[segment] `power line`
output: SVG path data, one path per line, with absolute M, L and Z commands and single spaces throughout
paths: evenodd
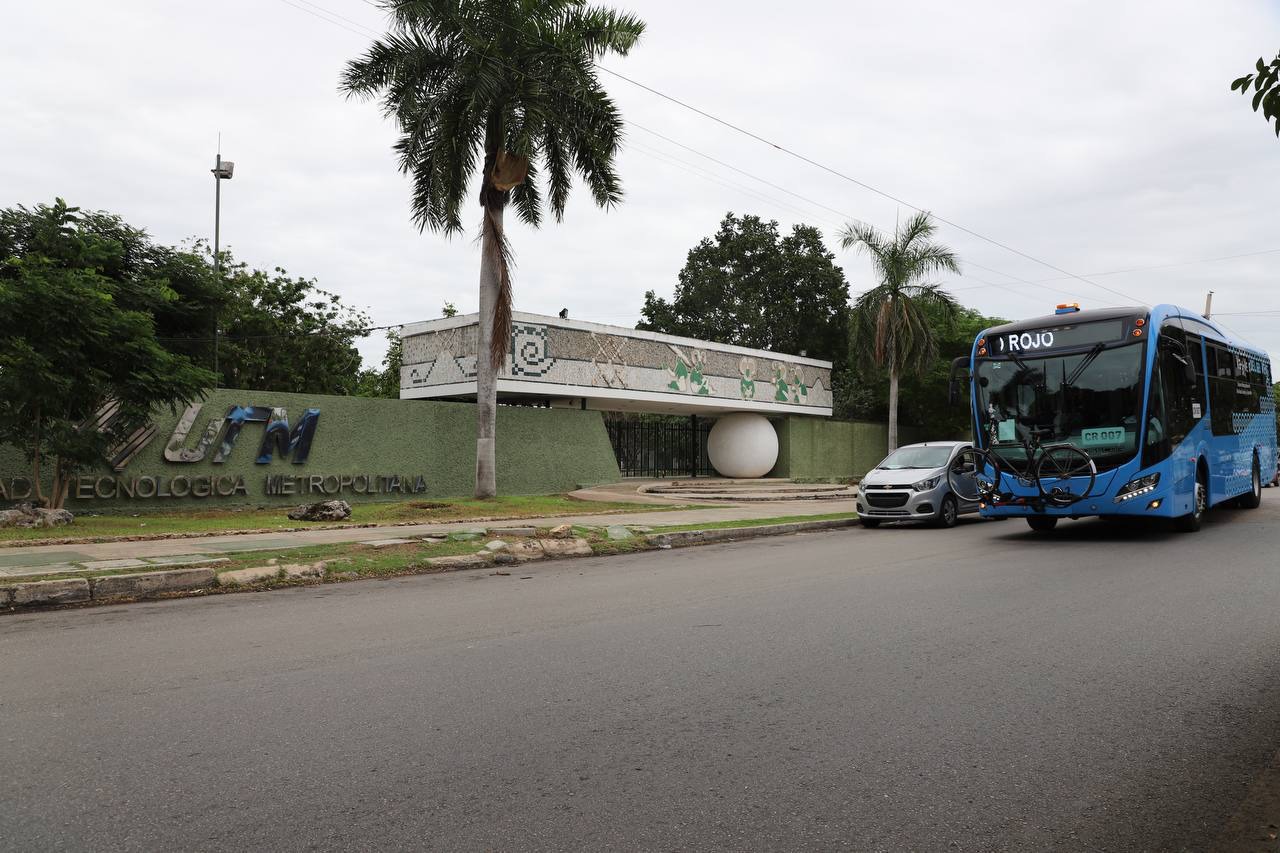
M 356 24 L 360 29 L 356 29 L 342 22 L 351 20 L 312 3 L 306 3 L 313 8 L 308 8 L 290 0 L 279 0 L 283 3 L 318 19 L 332 24 L 359 36 L 366 37 L 372 36 L 377 39 L 378 33 L 360 24 Z
M 972 236 L 1070 277 L 1135 302 L 1143 301 L 1122 292 L 1094 282 L 959 224 L 940 215 L 928 211 L 901 198 L 844 173 L 777 143 L 758 134 L 605 66 L 593 60 L 593 65 L 602 71 L 657 96 L 812 166 L 895 202 L 922 213 L 927 213 L 937 220 Z M 490 56 L 492 60 L 527 78 L 523 73 L 498 59 Z M 554 49 L 560 48 L 544 39 L 543 43 Z M 514 32 L 514 28 L 498 20 L 499 24 Z
M 626 122 L 640 129 L 658 136 L 672 143 L 712 161 L 752 178 L 776 189 L 778 189 L 791 195 L 799 197 L 805 200 L 809 203 L 814 204 L 828 210 L 835 212 L 844 217 L 855 222 L 860 222 L 865 224 L 869 224 L 864 220 L 836 210 L 806 197 L 800 195 L 792 191 L 758 177 L 748 172 L 702 152 L 692 147 L 676 141 L 651 129 L 642 126 L 635 122 Z M 516 68 L 503 60 L 490 54 L 481 53 L 482 56 L 500 66 L 520 76 L 525 79 L 535 79 L 520 69 Z M 553 85 L 544 80 L 538 79 L 538 82 L 551 88 L 576 100 L 581 104 L 590 108 L 594 108 L 594 106 L 585 100 L 578 94 Z M 987 269 L 1000 275 L 1003 275 L 1015 281 L 1033 286 L 1038 286 L 1036 283 L 1016 276 L 976 264 L 969 262 L 965 262 L 983 269 Z M 610 70 L 596 62 L 593 62 L 593 65 L 601 70 L 623 79 L 641 86 L 652 91 L 657 92 L 648 87 L 631 80 L 631 79 Z M 934 215 L 934 218 L 938 220 L 968 233 L 973 233 L 964 228 L 953 223 L 938 216 Z M 855 183 L 860 183 L 855 180 L 822 166 L 818 164 L 821 168 L 826 169 L 843 178 L 851 180 Z M 894 197 L 885 195 L 890 198 L 900 203 L 917 210 L 922 210 Z M 544 39 L 543 44 L 554 49 L 560 50 L 559 46 L 552 44 Z M 377 8 L 381 8 L 377 3 L 372 0 L 364 0 L 367 4 Z M 502 22 L 496 22 L 514 32 L 514 28 Z M 1050 265 L 1046 264 L 1046 266 L 1069 275 L 1071 274 Z M 1119 294 L 1132 301 L 1141 301 L 1124 294 Z M 974 235 L 990 242 L 994 242 L 989 239 L 976 234 Z M 788 153 L 798 157 L 800 156 L 788 151 Z M 662 96 L 672 100 L 670 96 L 662 95 Z M 774 146 L 784 150 L 780 146 Z M 739 129 L 732 125 L 728 126 Z M 1094 284 L 1091 281 L 1086 283 Z M 578 129 L 583 129 L 580 125 Z M 676 101 L 678 104 L 683 102 Z M 994 284 L 990 286 L 999 286 Z M 1002 246 L 1002 248 L 1009 248 Z M 1036 261 L 1040 263 L 1045 262 Z M 1101 287 L 1101 285 L 1094 285 Z
M 939 221 L 969 235 L 1062 274 L 1061 279 L 1028 280 L 967 260 L 968 265 L 1004 276 L 1014 281 L 1059 294 L 1063 293 L 1042 286 L 1053 281 L 1076 280 L 1124 298 L 1129 301 L 1141 303 L 1145 301 L 1062 268 L 923 208 L 771 140 L 761 135 L 596 62 L 597 69 L 807 164 L 890 200 L 922 213 L 928 213 Z M 626 121 L 629 125 L 749 178 L 819 208 L 856 222 L 865 221 L 760 177 L 634 121 Z M 1089 274 L 1098 277 L 1152 269 L 1166 268 L 1276 253 L 1280 248 L 1213 258 Z M 307 0 L 299 0 L 330 15 L 355 24 L 375 38 L 380 36 L 362 25 Z M 973 287 L 956 288 L 960 290 L 994 287 L 1021 293 L 1008 287 L 967 276 L 980 284 Z M 530 76 L 497 57 L 485 54 L 487 58 L 528 80 Z M 728 186 L 751 192 L 742 186 L 710 178 Z M 382 9 L 380 5 L 372 0 L 362 0 L 372 7 Z M 771 197 L 756 195 L 776 204 L 785 204 Z M 558 90 L 586 104 L 577 94 Z M 554 49 L 561 49 L 544 39 L 543 43 Z M 500 21 L 500 25 L 515 31 L 511 26 Z M 290 0 L 281 0 L 293 6 Z

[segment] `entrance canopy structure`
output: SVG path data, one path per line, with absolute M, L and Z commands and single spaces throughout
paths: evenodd
M 518 312 L 514 314 L 506 362 L 497 379 L 499 401 L 613 411 L 721 415 L 731 413 L 832 415 L 831 362 L 616 326 Z M 404 329 L 400 398 L 464 400 L 475 399 L 478 315 L 473 314 L 406 325 Z

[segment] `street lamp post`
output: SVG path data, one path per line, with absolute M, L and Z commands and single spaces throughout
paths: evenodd
M 234 162 L 221 160 L 220 149 L 216 156 L 215 167 L 212 171 L 215 181 L 215 218 L 214 261 L 215 277 L 220 279 L 220 194 L 221 182 L 232 178 L 234 170 Z M 213 335 L 215 387 L 220 376 L 218 360 L 218 319 L 215 311 Z

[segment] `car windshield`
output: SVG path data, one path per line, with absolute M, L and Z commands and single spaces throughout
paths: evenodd
M 952 448 L 948 446 L 920 446 L 903 447 L 890 454 L 877 468 L 887 470 L 918 469 L 929 469 L 941 467 L 947 463 Z
M 975 373 L 980 429 L 986 445 L 1008 461 L 1021 464 L 1027 461 L 1027 445 L 1035 436 L 1042 444 L 1069 443 L 1089 454 L 1100 468 L 1114 467 L 1134 457 L 1138 449 L 1143 392 L 1142 343 L 1104 349 L 1100 344 L 1089 350 L 1067 355 L 977 361 Z

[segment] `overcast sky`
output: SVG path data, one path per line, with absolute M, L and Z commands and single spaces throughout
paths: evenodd
M 782 5 L 652 0 L 624 5 L 647 21 L 647 31 L 630 58 L 604 64 L 962 226 L 1123 294 L 1078 281 L 951 227 L 940 232 L 965 261 L 965 275 L 950 282 L 964 304 L 1015 319 L 1046 313 L 1061 299 L 1094 306 L 1171 301 L 1198 308 L 1213 288 L 1215 312 L 1236 332 L 1280 356 L 1280 317 L 1237 313 L 1280 308 L 1275 272 L 1280 266 L 1280 141 L 1228 84 L 1280 48 L 1280 5 L 1273 0 L 1124 2 L 864 2 L 800 0 Z M 117 212 L 164 243 L 213 234 L 212 164 L 218 134 L 237 171 L 223 194 L 223 241 L 242 261 L 311 276 L 383 325 L 435 318 L 446 300 L 475 311 L 479 259 L 473 233 L 452 240 L 415 230 L 409 219 L 408 186 L 390 151 L 395 133 L 375 104 L 346 102 L 336 93 L 340 69 L 382 30 L 383 13 L 363 0 L 223 0 L 217 3 L 53 0 L 12 5 L 0 34 L 0 206 L 65 198 L 73 204 Z M 670 295 L 687 251 L 730 211 L 821 226 L 856 292 L 872 284 L 865 262 L 838 249 L 834 234 L 847 216 L 888 228 L 908 209 L 607 75 L 602 76 L 632 126 L 620 162 L 627 199 L 611 212 L 598 211 L 583 191 L 572 197 L 565 222 L 535 231 L 513 224 L 516 309 L 629 325 L 636 322 L 646 289 Z M 653 130 L 822 205 L 802 201 L 657 138 Z M 362 348 L 368 360 L 380 358 L 383 341 L 376 335 Z M 1184 262 L 1267 251 L 1226 262 Z M 1167 263 L 1180 266 L 1099 275 Z

